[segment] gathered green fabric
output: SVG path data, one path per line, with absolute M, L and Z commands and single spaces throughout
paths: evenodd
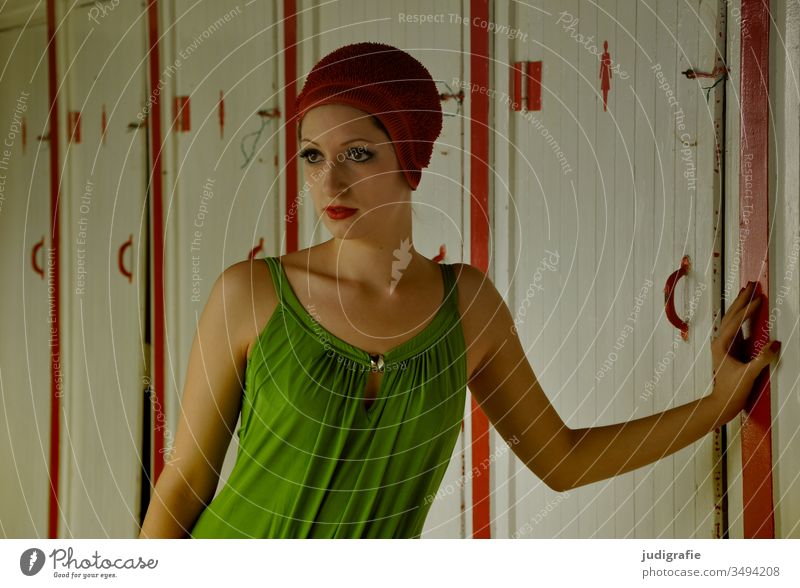
M 293 292 L 279 257 L 265 257 L 280 302 L 257 339 L 247 364 L 236 462 L 224 486 L 200 515 L 189 535 L 194 538 L 419 538 L 429 511 L 447 469 L 462 426 L 466 396 L 466 348 L 457 301 L 457 287 L 453 265 L 440 264 L 446 294 L 432 321 L 417 335 L 383 354 L 383 376 L 377 396 L 367 407 L 364 396 L 370 369 L 374 367 L 370 354 L 333 335 L 312 317 Z

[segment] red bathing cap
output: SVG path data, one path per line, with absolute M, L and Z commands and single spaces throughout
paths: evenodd
M 297 125 L 309 109 L 325 104 L 337 103 L 353 106 L 377 117 L 388 131 L 401 167 L 412 190 L 417 189 L 421 176 L 421 169 L 429 165 L 435 141 L 441 132 L 443 119 L 440 98 L 436 85 L 427 69 L 411 55 L 393 46 L 375 42 L 362 42 L 344 46 L 328 54 L 312 68 L 296 101 Z

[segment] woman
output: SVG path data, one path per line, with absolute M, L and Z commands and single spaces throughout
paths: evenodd
M 482 272 L 466 264 L 435 264 L 413 248 L 411 197 L 441 129 L 442 115 L 436 86 L 426 69 L 407 53 L 381 43 L 360 43 L 340 48 L 321 60 L 309 75 L 296 103 L 305 178 L 316 210 L 334 238 L 322 244 L 283 256 L 237 263 L 226 270 L 216 282 L 200 320 L 190 355 L 180 420 L 172 453 L 159 479 L 139 537 L 419 537 L 459 433 L 467 385 L 497 430 L 526 465 L 553 490 L 565 490 L 637 469 L 689 444 L 739 414 L 759 372 L 777 355 L 769 346 L 747 365 L 726 354 L 743 321 L 759 307 L 752 286 L 742 291 L 727 312 L 712 348 L 715 379 L 713 394 L 663 413 L 617 425 L 570 430 L 544 395 L 528 362 L 504 299 Z M 214 497 L 219 471 L 241 409 L 237 461 L 225 487 Z

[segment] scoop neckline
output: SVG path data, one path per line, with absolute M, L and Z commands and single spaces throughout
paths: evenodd
M 453 288 L 457 286 L 448 279 L 448 264 L 438 263 L 444 289 L 442 300 L 433 318 L 422 330 L 407 340 L 391 348 L 384 353 L 373 354 L 342 339 L 334 334 L 315 319 L 305 307 L 297 296 L 289 280 L 280 256 L 272 256 L 279 271 L 281 291 L 286 293 L 290 308 L 303 325 L 317 338 L 320 331 L 330 343 L 338 352 L 363 365 L 371 366 L 371 355 L 382 355 L 385 364 L 389 364 L 415 355 L 424 350 L 418 348 L 423 346 L 425 342 L 439 334 L 446 322 L 448 308 Z

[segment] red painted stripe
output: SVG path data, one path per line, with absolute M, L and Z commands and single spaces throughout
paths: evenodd
M 437 263 L 438 263 L 442 262 L 445 258 L 446 254 L 446 245 L 441 243 L 438 254 L 431 260 Z
M 296 4 L 295 0 L 284 0 L 283 6 L 284 26 L 284 97 L 285 101 L 284 110 L 285 114 L 286 174 L 286 213 L 285 217 L 286 225 L 286 253 L 298 250 L 298 219 L 297 208 L 299 204 L 298 200 L 297 155 L 297 125 L 295 108 L 297 68 L 296 63 L 297 55 Z
M 190 129 L 190 96 L 175 96 L 173 103 L 173 128 L 179 132 L 188 132 Z
M 542 64 L 541 60 L 532 62 L 527 62 L 527 111 L 541 111 L 541 90 Z
M 153 156 L 151 182 L 153 219 L 152 217 L 153 307 L 153 361 L 155 406 L 160 413 L 164 405 L 164 357 L 165 345 L 163 260 L 164 252 L 163 223 L 162 141 L 160 92 L 153 91 L 159 87 L 160 66 L 159 49 L 158 4 L 157 0 L 148 0 L 148 26 L 150 89 L 151 108 L 147 118 L 150 131 L 151 149 Z M 163 469 L 164 463 L 163 455 L 164 451 L 165 420 L 162 414 L 154 414 L 153 455 L 152 483 L 154 486 Z
M 518 61 L 514 63 L 511 73 L 511 92 L 513 99 L 511 106 L 514 111 L 522 111 L 522 82 L 523 66 L 524 62 Z
M 79 111 L 68 111 L 68 141 L 71 143 L 81 143 L 81 117 Z
M 50 145 L 50 224 L 52 228 L 52 236 L 51 243 L 53 260 L 52 270 L 47 272 L 47 283 L 52 289 L 52 297 L 53 310 L 50 341 L 51 357 L 50 367 L 51 371 L 50 458 L 49 468 L 50 488 L 48 520 L 48 537 L 52 539 L 58 538 L 59 502 L 60 438 L 61 390 L 60 349 L 60 267 L 59 254 L 60 230 L 59 213 L 60 193 L 58 86 L 56 43 L 55 0 L 47 0 L 48 68 L 48 92 L 50 105 L 48 138 Z
M 220 139 L 224 138 L 224 125 L 225 121 L 224 98 L 224 91 L 220 89 L 220 96 L 218 104 L 219 127 L 220 129 Z
M 101 140 L 104 145 L 105 143 L 107 128 L 107 117 L 105 103 L 102 107 L 101 120 Z
M 768 141 L 769 117 L 768 83 L 769 63 L 769 32 L 770 20 L 769 5 L 762 0 L 741 0 L 741 95 L 740 226 L 748 230 L 741 232 L 742 254 L 741 285 L 752 279 L 759 281 L 762 291 L 768 295 L 769 277 Z M 769 367 L 756 381 L 742 428 L 744 538 L 774 538 L 774 527 L 771 439 L 770 389 Z M 752 333 L 753 348 L 747 349 L 753 358 L 769 340 L 768 307 L 760 308 L 754 322 Z M 750 187 L 746 186 L 745 176 L 752 178 Z
M 470 264 L 487 273 L 488 267 L 489 211 L 488 205 L 489 175 L 488 163 L 489 153 L 489 106 L 488 89 L 490 85 L 489 72 L 489 35 L 487 27 L 476 24 L 490 22 L 488 0 L 470 0 L 470 87 L 482 90 L 470 94 L 470 190 L 472 194 L 470 216 L 471 235 Z M 490 538 L 490 477 L 488 467 L 485 475 L 473 477 L 473 538 Z M 472 463 L 489 463 L 489 421 L 473 396 L 472 399 L 471 419 L 472 425 Z

